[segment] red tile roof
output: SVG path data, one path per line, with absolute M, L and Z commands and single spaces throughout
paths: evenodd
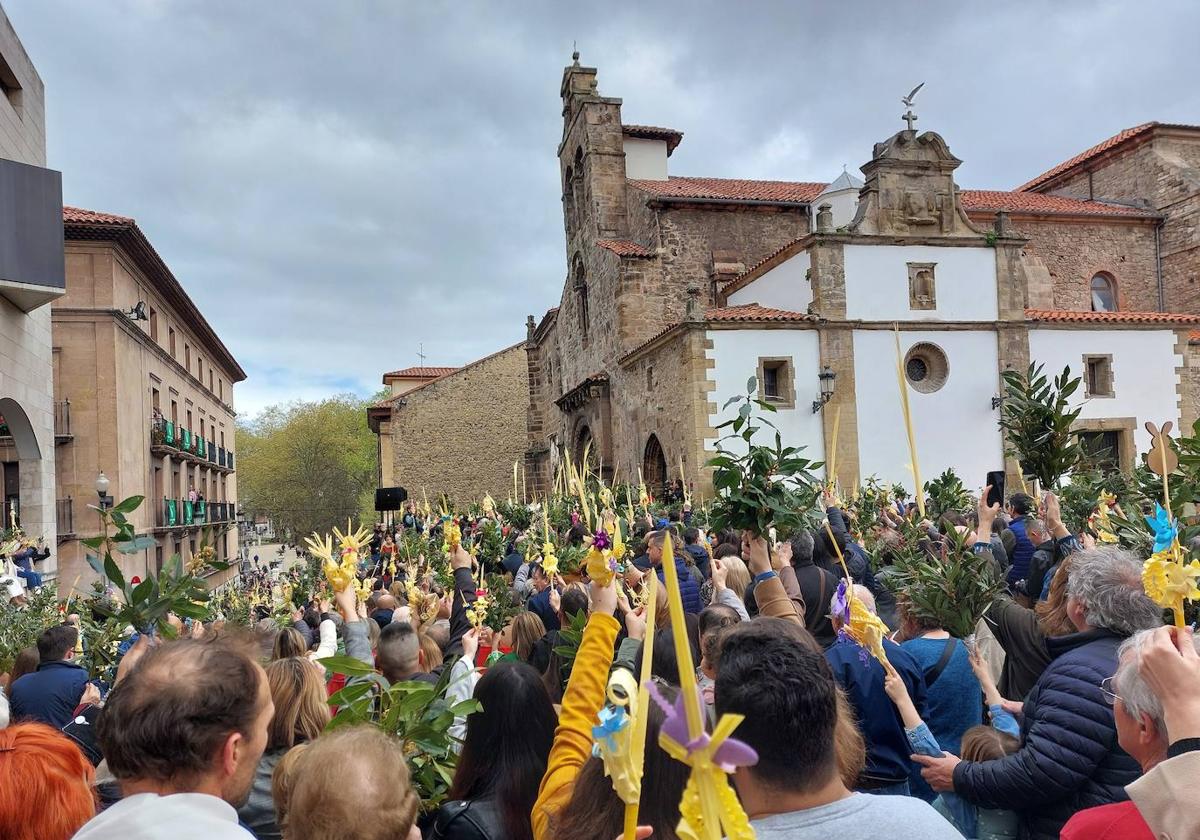
M 682 132 L 670 128 L 640 125 L 622 125 L 623 134 L 635 138 L 666 141 L 668 157 L 679 144 L 684 136 Z
M 628 240 L 599 239 L 595 243 L 600 247 L 611 251 L 619 256 L 642 258 L 651 258 L 655 256 L 654 252 L 635 242 Z
M 670 176 L 667 181 L 643 180 L 628 180 L 629 184 L 656 197 L 681 200 L 694 199 L 726 201 L 733 203 L 747 201 L 786 204 L 806 204 L 816 198 L 825 187 L 825 183 L 809 182 L 792 182 Z
M 387 377 L 423 378 L 444 376 L 456 371 L 460 368 L 454 367 L 411 367 L 383 374 Z
M 1052 323 L 1103 323 L 1153 325 L 1159 324 L 1166 325 L 1200 324 L 1200 315 L 1154 312 L 1105 312 L 1026 309 L 1025 314 L 1028 320 Z
M 791 311 L 765 307 L 755 303 L 736 306 L 708 309 L 705 314 L 706 321 L 713 322 L 748 321 L 759 322 L 807 321 L 814 322 L 819 320 L 818 316 L 803 312 Z
M 1156 214 L 1150 211 L 1125 205 L 1075 199 L 1033 192 L 976 190 L 962 190 L 960 194 L 963 207 L 969 212 L 996 211 L 1001 210 L 1013 213 L 1052 214 L 1111 216 L 1124 216 L 1157 218 Z
M 135 222 L 133 218 L 68 206 L 63 206 L 63 221 L 68 223 L 85 224 L 100 224 L 129 225 Z
M 1168 128 L 1199 129 L 1196 126 L 1160 123 L 1153 121 L 1126 129 L 1043 173 L 1019 187 L 1018 190 L 1034 190 L 1077 167 L 1117 147 L 1127 143 L 1137 145 L 1150 138 L 1152 130 L 1159 127 Z

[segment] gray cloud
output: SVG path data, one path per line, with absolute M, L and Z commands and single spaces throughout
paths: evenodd
M 557 86 L 573 40 L 599 72 L 601 92 L 623 98 L 625 121 L 669 125 L 687 133 L 670 162 L 674 174 L 823 180 L 864 163 L 872 146 L 899 126 L 900 96 L 922 79 L 919 128 L 939 130 L 964 162 L 958 181 L 969 188 L 1010 188 L 1122 128 L 1148 120 L 1200 122 L 1193 34 L 1200 26 L 1200 8 L 1188 3 L 1066 2 L 1051 4 L 708 2 L 577 4 L 561 2 L 272 2 L 160 0 L 6 0 L 6 9 L 47 85 L 51 166 L 62 169 L 68 203 L 134 216 L 253 378 L 237 388 L 239 408 L 252 413 L 270 402 L 351 388 L 369 394 L 383 371 L 415 363 L 419 341 L 432 364 L 461 364 L 522 338 L 524 317 L 557 304 L 565 270 L 555 149 L 562 130 Z

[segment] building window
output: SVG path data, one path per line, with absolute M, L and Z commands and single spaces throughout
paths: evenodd
M 910 310 L 936 310 L 936 294 L 934 272 L 936 263 L 907 263 L 909 288 L 909 302 Z
M 1121 464 L 1120 433 L 1115 431 L 1083 431 L 1078 434 L 1079 441 L 1084 454 L 1085 463 L 1090 467 L 1111 472 L 1120 468 Z
M 904 364 L 905 377 L 914 390 L 921 393 L 934 393 L 943 387 L 948 378 L 948 360 L 945 353 L 940 347 L 928 342 L 921 342 L 914 345 L 906 354 Z
M 214 376 L 213 369 L 210 367 L 208 370 L 208 390 L 213 393 L 214 390 Z
M 1110 275 L 1099 273 L 1092 278 L 1090 285 L 1092 311 L 1101 312 L 1113 312 L 1118 311 L 1116 286 L 1115 281 Z
M 4 58 L 0 55 L 0 91 L 18 116 L 23 118 L 22 111 L 22 88 L 20 82 Z
M 588 289 L 583 261 L 581 256 L 577 254 L 573 264 L 574 289 L 576 297 L 581 338 L 585 346 L 588 339 L 590 324 L 590 319 L 588 295 Z
M 218 398 L 223 401 L 223 379 L 218 378 Z
M 791 357 L 765 357 L 758 360 L 757 376 L 758 380 L 758 398 L 781 408 L 794 408 L 795 402 L 793 365 Z
M 157 342 L 158 338 L 158 325 L 157 312 L 152 306 L 149 310 L 148 328 L 151 339 Z
M 648 366 L 646 370 L 646 387 L 648 391 L 652 391 L 654 387 L 654 370 L 653 366 Z
M 169 352 L 172 358 L 175 358 L 176 354 L 176 343 L 175 332 L 173 328 L 169 328 Z
M 1086 397 L 1115 397 L 1112 367 L 1112 355 L 1088 355 L 1083 357 L 1084 368 L 1086 373 Z
M 185 341 L 185 354 L 184 352 L 185 360 L 185 368 L 190 374 L 191 368 L 191 357 L 190 346 Z

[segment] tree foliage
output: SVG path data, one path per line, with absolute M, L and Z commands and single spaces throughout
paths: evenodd
M 270 518 L 278 529 L 294 538 L 314 532 L 326 532 L 350 518 L 370 522 L 375 518 L 373 494 L 377 475 L 377 442 L 366 421 L 367 402 L 351 395 L 340 395 L 317 402 L 296 402 L 269 407 L 250 422 L 240 423 L 237 430 L 239 501 L 248 518 L 261 515 Z
M 1038 481 L 1043 489 L 1056 489 L 1061 478 L 1078 465 L 1083 455 L 1083 450 L 1072 427 L 1081 412 L 1081 406 L 1072 407 L 1069 400 L 1082 383 L 1079 377 L 1072 378 L 1069 366 L 1051 380 L 1043 372 L 1042 365 L 1031 363 L 1027 372 L 1007 371 L 1003 373 L 1004 397 L 999 424 L 1006 436 L 1009 454 L 1018 459 L 1024 476 Z

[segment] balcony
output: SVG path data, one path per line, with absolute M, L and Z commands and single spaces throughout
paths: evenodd
M 158 416 L 151 421 L 151 454 L 161 457 L 168 456 L 179 460 L 211 467 L 221 471 L 233 471 L 233 453 L 209 440 L 174 422 Z
M 73 497 L 68 497 L 64 499 L 56 499 L 56 526 L 59 544 L 75 537 L 75 528 L 73 518 Z
M 54 409 L 54 429 L 56 445 L 67 443 L 73 439 L 73 434 L 71 430 L 71 408 L 69 399 L 55 402 Z
M 236 502 L 218 502 L 198 501 L 194 503 L 186 499 L 163 498 L 158 506 L 155 524 L 156 530 L 184 529 L 193 529 L 209 525 L 222 525 L 234 522 L 236 517 Z

